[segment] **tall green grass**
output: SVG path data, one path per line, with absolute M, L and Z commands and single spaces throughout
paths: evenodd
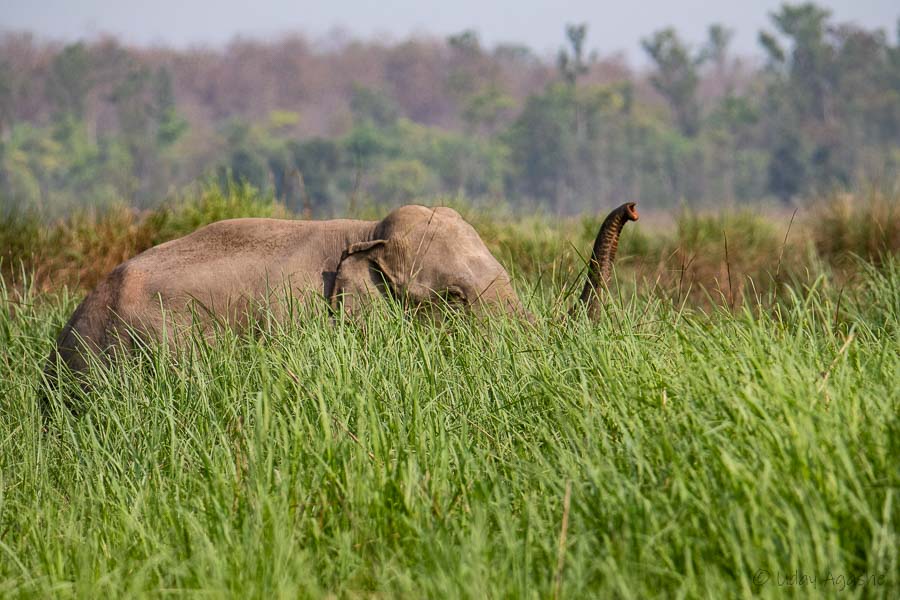
M 77 301 L 63 291 L 40 303 L 27 286 L 2 294 L 0 329 L 0 596 L 25 597 L 569 597 L 732 597 L 808 595 L 813 584 L 788 586 L 795 573 L 817 577 L 815 594 L 892 598 L 900 591 L 900 261 L 890 257 L 881 268 L 862 266 L 858 284 L 839 295 L 822 277 L 771 305 L 699 312 L 659 296 L 614 287 L 600 323 L 560 318 L 555 291 L 532 283 L 536 323 L 450 319 L 439 327 L 410 319 L 391 306 L 382 307 L 360 326 L 306 313 L 287 325 L 269 324 L 250 337 L 222 331 L 213 345 L 200 343 L 184 354 L 155 345 L 110 368 L 95 367 L 77 418 L 59 406 L 43 421 L 35 397 L 52 338 Z

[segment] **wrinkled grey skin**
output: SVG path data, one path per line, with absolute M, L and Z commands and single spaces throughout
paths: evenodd
M 180 329 L 193 323 L 208 331 L 215 321 L 241 331 L 263 304 L 283 318 L 289 296 L 306 303 L 325 299 L 332 308 L 354 314 L 376 297 L 390 295 L 412 308 L 447 304 L 480 312 L 503 312 L 531 319 L 512 287 L 507 271 L 492 255 L 474 229 L 454 209 L 401 206 L 379 222 L 347 220 L 303 221 L 246 218 L 216 222 L 184 237 L 156 246 L 118 266 L 84 299 L 61 332 L 46 371 L 52 378 L 58 360 L 76 372 L 86 370 L 86 349 L 104 358 L 113 348 L 128 349 L 134 338 L 176 341 Z M 617 238 L 623 224 L 624 205 L 611 214 L 597 239 Z M 605 277 L 615 253 L 614 245 L 612 251 L 594 255 L 589 271 L 589 282 L 602 280 L 590 275 L 596 269 Z
M 393 293 L 412 306 L 437 301 L 479 309 L 492 308 L 523 314 L 524 310 L 512 287 L 507 272 L 491 254 L 473 228 L 454 209 L 404 205 L 377 222 L 347 220 L 303 221 L 246 218 L 216 222 L 184 237 L 156 246 L 119 265 L 84 299 L 58 337 L 56 352 L 74 372 L 86 369 L 84 346 L 101 355 L 110 348 L 130 345 L 133 334 L 146 339 L 175 338 L 178 329 L 193 322 L 209 326 L 214 320 L 240 330 L 262 303 L 277 313 L 284 310 L 285 287 L 302 303 L 326 298 L 333 308 L 353 314 L 376 295 Z

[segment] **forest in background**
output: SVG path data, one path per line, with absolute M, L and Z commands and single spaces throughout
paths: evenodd
M 198 180 L 243 181 L 283 202 L 292 211 L 317 217 L 344 214 L 365 203 L 399 203 L 434 194 L 462 195 L 472 200 L 569 215 L 634 199 L 646 207 L 730 206 L 759 201 L 790 203 L 830 191 L 865 186 L 895 189 L 900 177 L 900 20 L 892 33 L 835 22 L 828 10 L 813 4 L 785 5 L 770 15 L 770 26 L 759 34 L 762 59 L 739 57 L 730 50 L 731 30 L 712 24 L 705 43 L 691 46 L 672 28 L 649 33 L 641 42 L 649 65 L 635 70 L 619 56 L 598 56 L 590 50 L 590 33 L 584 24 L 566 26 L 557 57 L 543 57 L 520 45 L 484 46 L 472 30 L 442 39 L 417 38 L 395 43 L 338 39 L 318 44 L 296 35 L 265 42 L 237 38 L 225 48 L 131 47 L 109 36 L 65 45 L 14 32 L 0 34 L 0 207 L 4 212 L 60 216 L 79 208 L 121 205 L 152 209 Z

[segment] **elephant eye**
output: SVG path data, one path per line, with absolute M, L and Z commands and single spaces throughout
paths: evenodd
M 449 286 L 441 295 L 444 300 L 451 304 L 464 304 L 468 301 L 465 292 L 461 288 L 454 286 Z
M 396 299 L 401 299 L 402 297 L 401 291 L 389 277 L 385 273 L 377 261 L 372 260 L 368 261 L 375 276 L 375 284 L 384 286 L 384 290 L 389 297 Z

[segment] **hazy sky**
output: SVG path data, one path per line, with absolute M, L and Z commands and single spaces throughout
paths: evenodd
M 338 27 L 354 37 L 400 39 L 413 34 L 445 35 L 472 28 L 490 45 L 500 42 L 524 43 L 540 53 L 555 51 L 562 43 L 565 23 L 585 22 L 589 23 L 588 46 L 605 54 L 622 49 L 633 60 L 641 60 L 640 38 L 661 27 L 674 26 L 691 42 L 700 42 L 710 22 L 721 22 L 737 31 L 733 47 L 741 53 L 757 53 L 756 33 L 768 23 L 767 14 L 782 3 L 778 0 L 735 1 L 727 0 L 642 0 L 606 2 L 599 0 L 544 1 L 518 0 L 444 0 L 436 3 L 417 0 L 326 0 L 318 2 L 299 0 L 256 0 L 248 3 L 231 0 L 147 0 L 141 3 L 124 0 L 0 0 L 0 30 L 29 30 L 47 38 L 68 40 L 110 32 L 132 42 L 179 45 L 221 44 L 239 34 L 263 39 L 287 32 L 301 32 L 326 43 Z M 894 36 L 900 5 L 896 0 L 824 0 L 818 3 L 831 9 L 838 21 L 852 21 L 867 27 L 882 27 Z

